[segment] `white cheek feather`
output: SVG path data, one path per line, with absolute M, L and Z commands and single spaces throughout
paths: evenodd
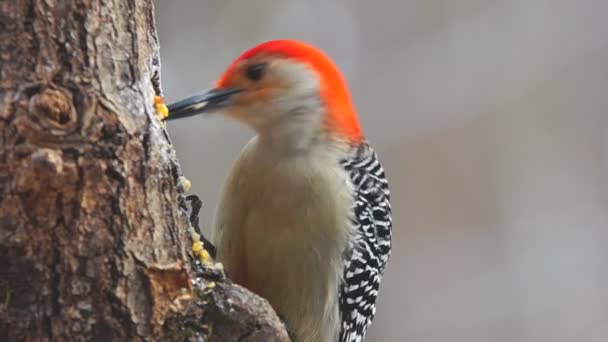
M 285 83 L 289 85 L 290 92 L 297 96 L 300 94 L 314 93 L 318 93 L 320 89 L 318 77 L 309 67 L 304 64 L 296 63 L 283 63 L 276 66 L 276 72 Z
M 251 107 L 251 112 L 246 115 L 255 129 L 260 133 L 260 137 L 271 145 L 282 149 L 287 152 L 291 152 L 308 148 L 320 134 L 325 116 L 325 110 L 319 95 L 319 81 L 315 73 L 303 64 L 293 63 L 279 63 L 273 66 L 273 76 L 280 79 L 282 85 L 274 96 L 266 102 L 260 102 Z

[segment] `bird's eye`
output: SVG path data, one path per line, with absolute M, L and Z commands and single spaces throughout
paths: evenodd
M 255 63 L 257 64 L 252 64 L 247 67 L 245 71 L 247 78 L 251 80 L 252 81 L 258 81 L 263 77 L 266 70 L 267 64 L 268 63 Z

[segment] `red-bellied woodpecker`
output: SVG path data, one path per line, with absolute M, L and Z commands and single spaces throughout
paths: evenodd
M 258 133 L 246 146 L 235 162 L 224 186 L 213 226 L 211 239 L 216 245 L 219 259 L 233 280 L 266 298 L 286 322 L 295 342 L 362 341 L 375 313 L 379 286 L 391 249 L 391 210 L 387 180 L 376 154 L 364 139 L 345 81 L 334 63 L 319 50 L 305 43 L 289 40 L 278 40 L 264 43 L 247 51 L 232 63 L 211 91 L 185 99 L 169 106 L 170 119 L 218 110 L 251 126 Z

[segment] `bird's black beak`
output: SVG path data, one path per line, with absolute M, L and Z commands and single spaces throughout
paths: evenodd
M 169 105 L 168 104 L 169 116 L 164 120 L 166 121 L 193 116 L 201 113 L 213 111 L 225 106 L 230 103 L 230 99 L 234 94 L 239 93 L 242 89 L 231 88 L 227 89 L 214 89 L 195 95 L 189 97 Z

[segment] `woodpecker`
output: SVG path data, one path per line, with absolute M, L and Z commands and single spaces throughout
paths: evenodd
M 291 40 L 276 40 L 263 43 L 246 51 L 230 64 L 213 89 L 170 105 L 168 120 L 219 111 L 248 125 L 257 133 L 244 148 L 234 163 L 223 188 L 211 231 L 211 238 L 217 250 L 217 257 L 233 280 L 267 299 L 284 320 L 294 341 L 301 342 L 363 341 L 376 311 L 376 300 L 391 248 L 391 209 L 388 182 L 379 159 L 364 137 L 345 81 L 336 65 L 321 51 L 307 43 Z

